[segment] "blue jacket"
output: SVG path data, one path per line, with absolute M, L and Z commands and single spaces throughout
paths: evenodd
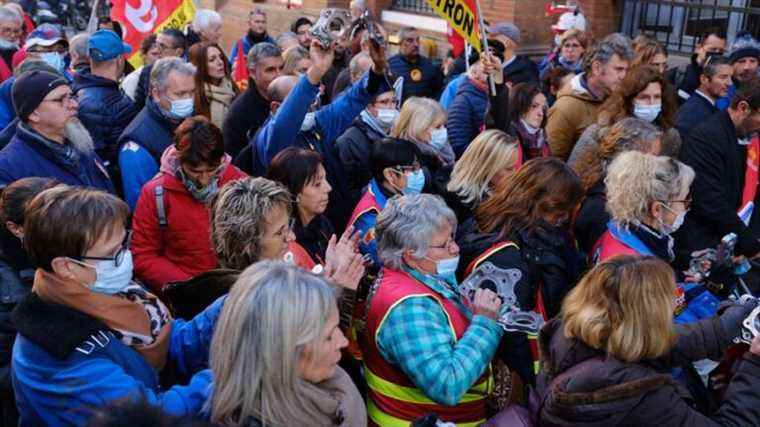
M 275 40 L 271 36 L 267 34 L 265 36 L 262 40 L 255 42 L 251 39 L 250 34 L 246 34 L 246 35 L 232 45 L 229 58 L 230 65 L 234 64 L 234 62 L 237 56 L 238 42 L 242 42 L 243 51 L 246 58 L 251 48 L 256 44 L 262 42 L 267 42 L 272 44 L 276 44 Z
M 118 158 L 125 198 L 130 208 L 134 210 L 143 185 L 149 181 L 158 173 L 161 156 L 167 147 L 172 144 L 173 133 L 179 123 L 169 119 L 161 112 L 160 108 L 152 99 L 148 99 L 145 106 L 124 131 L 119 139 L 120 152 Z
M 359 247 L 361 254 L 370 256 L 374 267 L 379 269 L 381 265 L 380 261 L 377 255 L 375 228 L 378 212 L 373 209 L 368 209 L 358 215 L 353 225 L 360 235 Z M 388 199 L 379 186 L 376 180 L 373 177 L 368 186 L 366 191 L 370 193 L 381 210 L 384 209 Z
M 451 104 L 456 96 L 459 86 L 463 79 L 466 79 L 467 77 L 466 73 L 462 73 L 455 77 L 447 84 L 440 97 L 439 102 L 444 110 L 448 111 Z
M 74 76 L 79 103 L 78 108 L 78 116 L 90 133 L 95 143 L 96 152 L 108 163 L 116 162 L 118 151 L 118 141 L 121 134 L 139 112 L 136 106 L 130 98 L 126 96 L 119 86 L 118 82 L 88 73 L 79 73 Z
M 63 160 L 60 155 L 46 146 L 42 136 L 25 125 L 20 123 L 15 134 L 10 143 L 0 151 L 0 189 L 19 179 L 29 177 L 46 177 L 53 178 L 64 184 L 79 186 L 91 187 L 114 193 L 114 188 L 101 161 L 95 153 L 89 154 L 80 154 L 80 160 L 75 164 L 71 164 Z
M 484 123 L 488 102 L 488 93 L 477 87 L 469 78 L 465 78 L 460 82 L 457 94 L 449 108 L 447 121 L 446 125 L 448 132 L 449 141 L 457 158 L 461 157 L 466 148 L 479 133 Z
M 17 116 L 12 100 L 11 88 L 16 78 L 15 76 L 11 76 L 0 84 L 0 129 L 4 129 Z
M 100 322 L 84 314 L 60 305 L 46 303 L 33 293 L 20 303 L 12 317 L 19 331 L 13 351 L 12 378 L 21 426 L 54 425 L 85 425 L 91 410 L 124 398 L 138 399 L 143 397 L 152 405 L 158 406 L 171 415 L 193 415 L 199 413 L 208 398 L 212 379 L 208 364 L 209 348 L 215 325 L 226 297 L 221 297 L 191 321 L 174 319 L 169 344 L 167 363 L 173 363 L 181 375 L 194 375 L 188 385 L 161 390 L 157 372 L 139 353 L 122 343 L 110 329 Z
M 356 201 L 351 199 L 347 183 L 348 179 L 334 143 L 351 124 L 354 118 L 363 111 L 375 95 L 390 90 L 386 80 L 370 71 L 336 100 L 315 112 L 315 126 L 306 132 L 300 129 L 309 108 L 319 92 L 319 85 L 313 85 L 303 75 L 297 85 L 293 88 L 275 114 L 269 118 L 251 141 L 256 151 L 253 162 L 254 175 L 260 176 L 264 174 L 272 159 L 281 151 L 292 146 L 313 149 L 321 154 L 328 181 L 332 187 L 327 215 L 337 229 L 342 230 Z

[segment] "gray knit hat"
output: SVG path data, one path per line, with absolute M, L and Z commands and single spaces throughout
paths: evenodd
M 760 44 L 748 31 L 742 31 L 736 35 L 736 37 L 729 50 L 729 59 L 732 64 L 741 59 L 747 57 L 752 57 L 760 59 Z

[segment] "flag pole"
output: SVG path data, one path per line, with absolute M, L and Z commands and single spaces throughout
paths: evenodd
M 466 72 L 469 73 L 470 67 L 469 60 L 469 56 L 471 47 L 468 41 L 465 40 L 464 53 L 465 56 Z
M 490 54 L 485 26 L 484 20 L 481 9 L 480 4 L 480 0 L 475 0 L 476 8 L 478 16 L 479 25 L 483 42 L 483 54 Z M 487 78 L 489 82 L 490 91 L 492 96 L 496 96 L 496 90 L 495 83 L 492 76 L 488 75 Z

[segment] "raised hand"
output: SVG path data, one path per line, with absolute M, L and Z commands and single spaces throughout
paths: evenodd
M 326 49 L 315 39 L 311 41 L 310 52 L 310 58 L 312 62 L 312 66 L 307 71 L 307 77 L 313 85 L 319 84 L 322 78 L 332 66 L 334 58 L 334 48 L 332 45 Z

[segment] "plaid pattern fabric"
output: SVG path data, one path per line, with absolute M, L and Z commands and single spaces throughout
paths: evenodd
M 465 393 L 485 371 L 493 356 L 503 333 L 502 329 L 495 321 L 480 315 L 472 316 L 470 325 L 459 341 L 451 331 L 444 309 L 431 297 L 411 297 L 400 303 L 391 310 L 377 334 L 377 344 L 383 358 L 391 364 L 399 367 L 425 395 L 437 402 L 446 405 L 456 405 Z M 461 306 L 458 295 L 447 288 L 445 293 L 438 292 Z M 428 284 L 429 279 L 422 282 Z

